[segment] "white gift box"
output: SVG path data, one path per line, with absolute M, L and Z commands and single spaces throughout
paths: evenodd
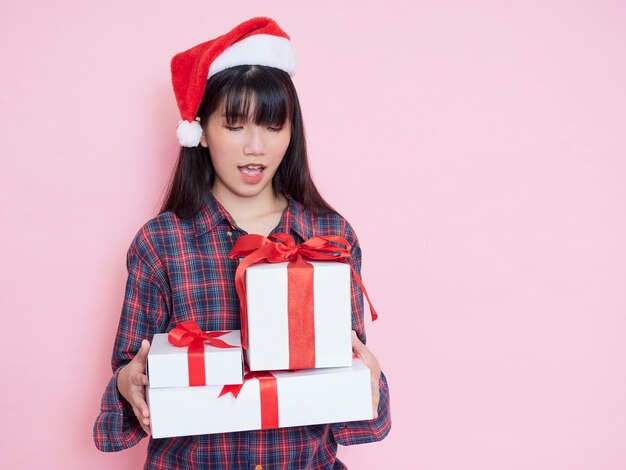
M 178 347 L 169 343 L 167 334 L 156 334 L 153 338 L 148 357 L 148 379 L 151 388 L 172 387 L 189 387 L 188 347 Z M 243 383 L 243 364 L 240 330 L 232 330 L 221 336 L 214 338 L 236 347 L 234 348 L 218 348 L 204 342 L 204 372 L 207 385 L 239 384 Z
M 360 359 L 354 359 L 352 367 L 271 372 L 276 379 L 277 413 L 278 427 L 284 427 L 364 420 L 373 418 L 370 371 Z M 163 388 L 147 387 L 146 393 L 150 412 L 152 438 L 158 438 L 263 429 L 261 410 L 261 394 L 258 377 L 245 381 L 237 398 L 230 393 L 220 397 L 222 386 Z
M 253 371 L 290 369 L 288 298 L 288 262 L 255 265 L 248 267 L 245 272 L 247 311 L 248 344 L 246 351 L 246 357 L 249 368 Z M 352 363 L 351 325 L 351 270 L 348 264 L 337 262 L 323 262 L 309 261 L 313 267 L 315 362 L 310 368 L 347 367 Z

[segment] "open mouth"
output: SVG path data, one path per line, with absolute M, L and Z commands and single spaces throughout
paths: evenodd
M 239 166 L 238 168 L 240 172 L 247 176 L 252 177 L 258 176 L 262 173 L 265 168 L 263 165 L 255 165 L 249 164 L 251 165 Z

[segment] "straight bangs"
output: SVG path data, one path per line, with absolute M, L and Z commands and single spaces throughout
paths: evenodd
M 223 111 L 228 125 L 234 125 L 238 123 L 246 123 L 250 121 L 257 125 L 279 127 L 283 127 L 288 119 L 293 119 L 293 98 L 286 87 L 280 81 L 268 74 L 244 73 L 231 82 L 225 91 L 222 106 Z

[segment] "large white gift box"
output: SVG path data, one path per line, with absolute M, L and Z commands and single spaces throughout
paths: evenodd
M 351 328 L 351 269 L 347 263 L 327 261 L 308 261 L 313 268 L 313 331 L 300 327 L 297 322 L 290 327 L 290 315 L 296 315 L 300 311 L 291 312 L 288 308 L 290 304 L 298 304 L 302 291 L 289 285 L 288 263 L 284 262 L 252 265 L 245 270 L 248 345 L 245 351 L 248 367 L 253 371 L 337 367 L 350 366 L 352 359 Z M 294 366 L 294 341 L 299 341 L 300 351 L 303 344 L 314 353 L 314 360 L 310 360 L 306 365 Z M 289 295 L 293 295 L 296 299 L 289 299 Z
M 189 346 L 181 347 L 175 346 L 168 341 L 168 334 L 154 334 L 147 361 L 148 379 L 151 388 L 176 387 L 187 387 L 195 384 L 190 382 L 190 378 L 200 376 L 205 385 L 242 384 L 243 380 L 243 363 L 240 330 L 231 330 L 222 335 L 217 334 L 213 338 L 219 346 L 222 342 L 235 347 L 226 348 L 214 346 L 207 342 L 203 342 L 203 354 L 195 364 L 199 370 L 194 370 L 193 360 L 190 361 L 190 355 Z M 205 332 L 209 335 L 215 335 L 215 332 Z
M 249 373 L 265 376 L 245 380 L 236 398 L 231 392 L 220 396 L 224 388 L 220 386 L 154 388 L 151 384 L 146 391 L 150 414 L 152 437 L 157 438 L 218 433 L 364 420 L 373 418 L 370 371 L 360 359 L 355 358 L 351 367 L 304 370 Z

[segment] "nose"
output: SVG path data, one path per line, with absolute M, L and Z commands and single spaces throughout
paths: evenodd
M 244 147 L 244 154 L 249 155 L 264 155 L 266 150 L 264 135 L 264 128 L 260 126 L 254 124 L 249 126 Z

